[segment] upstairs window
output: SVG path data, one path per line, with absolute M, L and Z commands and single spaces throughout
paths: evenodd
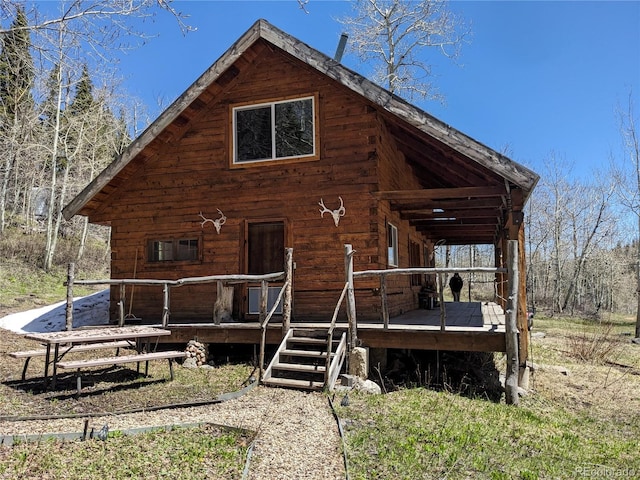
M 199 259 L 199 239 L 163 239 L 161 240 L 150 240 L 148 244 L 148 258 L 149 262 L 189 261 L 194 261 Z
M 315 134 L 315 116 L 314 97 L 303 98 L 233 108 L 233 123 L 234 145 L 233 164 L 240 164 L 296 158 L 312 157 L 316 155 Z

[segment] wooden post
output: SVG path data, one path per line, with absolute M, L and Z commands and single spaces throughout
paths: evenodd
M 227 322 L 232 320 L 234 288 L 230 286 L 225 286 L 224 281 L 217 281 L 217 293 L 216 300 L 214 304 L 214 310 L 213 317 L 215 326 L 223 322 Z
M 284 268 L 285 276 L 284 280 L 285 282 L 285 291 L 283 297 L 283 308 L 282 331 L 282 336 L 286 335 L 290 327 L 293 298 L 292 300 L 293 272 L 293 248 L 285 248 L 285 264 Z
M 261 325 L 261 339 L 259 357 L 259 380 L 262 381 L 264 374 L 264 360 L 266 344 L 266 325 Z
M 386 275 L 381 273 L 380 278 L 380 283 L 381 305 L 382 313 L 384 329 L 388 329 L 389 324 L 389 320 L 388 299 L 386 285 Z
M 440 309 L 440 327 L 441 331 L 445 331 L 446 325 L 446 312 L 444 298 L 444 285 L 443 274 L 439 272 L 438 277 L 438 282 Z
M 170 289 L 169 285 L 166 282 L 163 287 L 163 302 L 162 325 L 163 327 L 167 327 L 169 319 L 170 312 L 169 308 L 170 308 L 169 302 L 170 302 L 169 288 Z
M 267 313 L 268 299 L 268 283 L 266 280 L 262 280 L 261 283 L 260 299 L 259 308 L 259 321 L 261 325 L 266 317 Z
M 120 300 L 118 304 L 119 308 L 119 325 L 120 327 L 124 326 L 124 311 L 126 296 L 126 287 L 124 283 L 123 282 L 120 286 Z
M 525 373 L 527 360 L 529 351 L 529 333 L 526 288 L 526 260 L 524 223 L 519 228 L 518 243 L 518 252 L 519 256 L 518 269 L 519 273 L 518 314 L 517 321 L 520 334 L 519 339 L 519 350 L 520 376 L 521 380 Z
M 124 303 L 122 300 L 118 302 L 118 311 L 119 325 L 120 327 L 124 326 L 124 320 L 125 316 L 124 311 Z
M 347 313 L 349 325 L 349 337 L 350 349 L 357 347 L 357 323 L 355 297 L 354 287 L 353 266 L 353 257 L 354 251 L 351 244 L 344 244 L 345 280 L 348 284 L 347 291 Z
M 73 330 L 73 293 L 74 271 L 75 267 L 74 263 L 68 263 L 67 286 L 66 309 L 66 330 Z
M 518 293 L 519 279 L 518 264 L 519 260 L 517 240 L 508 240 L 508 256 L 509 294 L 507 300 L 507 308 L 505 317 L 506 323 L 506 347 L 507 361 L 505 386 L 506 404 L 519 405 L 518 385 L 519 371 L 518 338 L 517 318 L 518 308 Z

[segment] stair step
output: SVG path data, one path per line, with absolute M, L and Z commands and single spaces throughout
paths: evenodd
M 284 378 L 271 377 L 263 381 L 264 384 L 272 386 L 276 386 L 307 389 L 314 390 L 321 390 L 324 386 L 324 382 L 303 380 L 299 380 Z
M 288 339 L 289 343 L 311 344 L 316 345 L 326 345 L 327 342 L 326 338 L 306 337 L 299 337 L 293 336 Z
M 326 358 L 327 354 L 325 351 L 307 350 L 283 349 L 280 353 L 282 355 L 298 356 L 302 357 L 317 358 Z M 335 355 L 332 351 L 331 356 Z
M 280 362 L 275 364 L 271 367 L 275 370 L 282 370 L 295 372 L 316 373 L 323 373 L 326 371 L 326 367 L 323 365 L 309 365 L 289 363 Z
M 316 329 L 308 328 L 309 329 L 303 328 L 293 328 L 293 336 L 300 337 L 307 337 L 326 338 L 328 331 L 329 326 L 327 324 L 327 328 L 314 328 Z M 334 330 L 334 335 L 337 335 L 338 329 Z

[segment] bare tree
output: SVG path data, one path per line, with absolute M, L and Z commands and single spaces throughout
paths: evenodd
M 432 81 L 432 67 L 426 56 L 426 49 L 436 51 L 451 59 L 458 58 L 462 46 L 469 35 L 470 31 L 461 19 L 449 10 L 447 0 L 425 0 L 421 1 L 401 0 L 356 0 L 354 4 L 354 15 L 340 20 L 347 28 L 350 40 L 350 49 L 356 53 L 361 61 L 369 63 L 374 66 L 373 81 L 382 85 L 395 94 L 406 93 L 409 98 L 442 99 Z
M 611 200 L 614 191 L 612 184 L 606 185 L 602 181 L 593 185 L 586 185 L 576 186 L 572 191 L 571 209 L 567 211 L 567 219 L 570 227 L 572 256 L 572 268 L 567 277 L 564 299 L 561 305 L 562 312 L 570 307 L 573 313 L 575 295 L 581 281 L 581 276 L 587 260 L 596 250 L 601 241 L 607 238 L 612 231 L 609 224 L 611 220 Z M 608 179 L 609 175 L 599 175 L 598 179 Z
M 632 94 L 630 93 L 628 99 L 628 104 L 625 111 L 620 111 L 620 129 L 626 158 L 614 165 L 615 177 L 619 186 L 617 192 L 621 202 L 627 209 L 635 215 L 637 228 L 635 237 L 640 238 L 640 135 L 637 128 Z M 635 270 L 636 278 L 636 317 L 635 336 L 640 338 L 640 240 L 635 243 L 637 247 L 635 260 L 636 266 Z
M 29 32 L 18 29 L 28 23 L 23 10 L 18 9 L 12 26 L 18 30 L 10 32 L 2 36 L 0 47 L 0 144 L 4 153 L 3 163 L 0 169 L 2 173 L 0 185 L 0 234 L 4 231 L 6 224 L 6 216 L 11 179 L 18 177 L 21 165 L 26 158 L 25 149 L 29 142 L 36 120 L 33 95 L 31 91 L 34 85 L 34 67 L 32 58 L 30 53 L 31 43 Z M 13 194 L 19 195 L 14 184 Z
M 58 1 L 59 7 L 57 14 L 45 16 L 40 13 L 37 2 L 26 2 L 22 0 L 3 0 L 0 4 L 0 19 L 14 18 L 17 12 L 30 6 L 28 16 L 33 20 L 27 25 L 17 27 L 13 25 L 7 28 L 0 27 L 0 35 L 19 29 L 24 29 L 32 31 L 58 27 L 58 25 L 80 20 L 89 20 L 110 27 L 117 27 L 122 33 L 138 36 L 142 34 L 134 30 L 127 19 L 149 17 L 154 15 L 158 10 L 167 12 L 175 17 L 183 33 L 194 29 L 186 23 L 187 16 L 173 7 L 173 0 L 96 0 L 90 1 L 82 0 Z
M 46 243 L 42 267 L 47 271 L 51 268 L 62 223 L 61 210 L 73 190 L 70 180 L 80 171 L 77 162 L 92 162 L 95 168 L 100 162 L 95 157 L 84 151 L 89 143 L 84 132 L 90 121 L 84 116 L 75 115 L 72 122 L 66 111 L 83 65 L 88 61 L 95 72 L 102 70 L 110 73 L 110 68 L 97 69 L 97 65 L 113 65 L 113 54 L 144 38 L 144 34 L 136 29 L 133 20 L 149 16 L 160 10 L 164 10 L 175 16 L 183 30 L 189 29 L 183 21 L 185 17 L 174 9 L 169 1 L 159 0 L 62 0 L 45 9 L 32 2 L 4 0 L 0 13 L 5 17 L 20 14 L 23 21 L 12 23 L 10 27 L 0 30 L 0 34 L 8 38 L 19 34 L 31 36 L 35 54 L 39 61 L 39 73 L 51 71 L 45 95 L 47 99 L 42 105 L 46 109 L 40 117 L 45 120 L 37 137 L 33 142 L 38 145 L 39 161 L 45 176 L 37 187 L 43 192 L 48 192 L 46 223 Z M 6 176 L 2 183 L 2 203 L 6 204 L 8 187 Z M 17 174 L 16 162 L 5 165 L 5 172 L 12 168 Z

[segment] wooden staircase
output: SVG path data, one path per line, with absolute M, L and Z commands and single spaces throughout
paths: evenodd
M 262 383 L 268 386 L 283 387 L 312 390 L 332 389 L 346 357 L 346 332 L 343 332 L 339 338 L 334 340 L 332 334 L 328 335 L 328 330 L 291 328 L 285 336 L 270 363 L 263 373 Z

